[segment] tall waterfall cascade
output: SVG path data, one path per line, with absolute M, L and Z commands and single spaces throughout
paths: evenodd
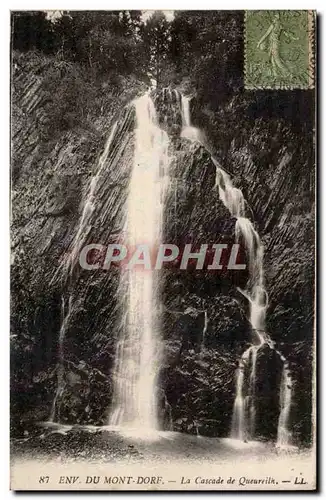
M 121 320 L 118 336 L 113 374 L 113 395 L 108 424 L 124 429 L 132 429 L 141 434 L 159 430 L 157 377 L 162 360 L 162 351 L 160 326 L 161 296 L 159 270 L 146 270 L 141 266 L 129 268 L 121 268 L 118 294 L 120 298 Z M 236 390 L 231 427 L 231 438 L 248 441 L 254 438 L 256 431 L 256 408 L 257 370 L 260 348 L 267 345 L 278 355 L 283 364 L 280 392 L 277 445 L 288 446 L 291 442 L 290 422 L 293 388 L 288 361 L 274 348 L 274 343 L 266 332 L 265 323 L 268 300 L 268 295 L 264 287 L 263 248 L 260 238 L 252 223 L 246 216 L 246 203 L 242 191 L 234 186 L 230 177 L 212 156 L 216 169 L 216 186 L 221 200 L 232 216 L 236 218 L 235 234 L 237 242 L 241 242 L 246 249 L 249 277 L 246 288 L 239 290 L 249 303 L 249 318 L 252 329 L 252 343 L 240 358 L 236 375 Z M 123 233 L 125 237 L 124 243 L 130 250 L 144 244 L 155 252 L 163 237 L 164 207 L 167 193 L 171 186 L 169 175 L 170 160 L 169 155 L 169 138 L 167 132 L 159 124 L 154 102 L 148 92 L 131 103 L 135 113 L 133 161 L 129 184 Z M 92 178 L 83 202 L 80 220 L 68 259 L 64 264 L 66 276 L 70 281 L 81 250 L 88 240 L 92 227 L 92 214 L 95 208 L 96 196 L 100 181 L 105 182 L 104 172 L 106 164 L 111 162 L 112 146 L 116 138 L 118 124 L 114 123 L 99 162 L 97 172 Z M 60 421 L 60 400 L 65 387 L 64 366 L 64 342 L 74 304 L 71 293 L 62 299 L 62 315 L 59 339 L 57 374 L 57 386 L 50 417 L 51 422 Z M 174 90 L 167 90 L 175 93 L 174 101 L 182 117 L 181 137 L 201 143 L 203 139 L 202 132 L 191 124 L 190 99 Z M 203 335 L 205 339 L 208 322 L 208 313 L 205 309 Z
M 229 175 L 223 170 L 218 162 L 212 157 L 216 170 L 216 186 L 219 192 L 219 197 L 232 216 L 236 218 L 235 234 L 237 242 L 242 241 L 246 250 L 248 259 L 249 277 L 246 290 L 239 289 L 249 302 L 249 319 L 253 334 L 252 344 L 243 354 L 240 359 L 236 375 L 236 390 L 231 427 L 231 438 L 247 441 L 255 437 L 256 421 L 256 407 L 257 363 L 259 349 L 266 344 L 274 350 L 274 343 L 266 332 L 265 327 L 266 312 L 268 305 L 268 296 L 264 286 L 263 255 L 263 246 L 259 236 L 252 223 L 246 216 L 246 203 L 242 191 L 234 186 Z M 288 364 L 282 355 L 276 351 L 283 363 L 283 372 L 280 390 L 280 412 L 278 425 L 277 444 L 281 446 L 290 445 L 292 436 L 289 427 L 292 393 L 292 384 Z M 182 135 L 193 141 L 201 134 L 192 132 L 194 128 L 191 124 L 190 107 L 189 99 L 183 97 L 182 100 L 184 129 Z M 245 371 L 249 371 L 249 376 L 245 376 Z
M 114 372 L 114 385 L 113 406 L 109 421 L 110 425 L 133 428 L 141 432 L 159 429 L 157 406 L 156 381 L 161 358 L 159 312 L 160 308 L 158 271 L 136 269 L 130 270 L 122 270 L 120 287 L 123 291 L 122 296 L 125 321 L 122 338 L 118 342 Z M 154 104 L 149 95 L 145 95 L 135 101 L 136 123 L 134 160 L 127 202 L 127 209 L 125 233 L 127 246 L 132 247 L 138 244 L 146 243 L 153 249 L 162 242 L 164 200 L 169 181 L 168 174 L 169 165 L 168 148 L 169 141 L 166 132 L 158 127 Z

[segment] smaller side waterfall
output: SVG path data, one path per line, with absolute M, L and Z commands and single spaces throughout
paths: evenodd
M 216 168 L 216 184 L 217 188 L 218 186 L 220 199 L 229 211 L 232 216 L 237 217 L 245 217 L 245 201 L 241 190 L 233 186 L 232 182 L 229 175 L 221 169 L 219 165 L 216 160 L 212 158 Z
M 265 321 L 268 304 L 268 296 L 264 286 L 263 259 L 263 247 L 259 236 L 252 223 L 245 215 L 245 201 L 241 190 L 234 187 L 228 174 L 222 170 L 215 160 L 216 170 L 216 184 L 219 190 L 219 195 L 222 201 L 232 215 L 237 218 L 235 230 L 236 239 L 238 243 L 242 240 L 247 252 L 249 272 L 249 279 L 245 290 L 238 289 L 247 299 L 249 303 L 249 320 L 252 327 L 253 337 L 251 346 L 242 354 L 236 376 L 236 393 L 231 428 L 231 436 L 236 439 L 247 440 L 254 438 L 256 426 L 256 396 L 257 374 L 257 359 L 259 348 L 266 343 L 272 348 L 274 344 L 265 330 Z
M 63 275 L 66 279 L 66 283 L 71 284 L 72 274 L 79 258 L 79 254 L 81 250 L 86 243 L 92 228 L 91 219 L 95 206 L 95 195 L 99 181 L 105 170 L 106 165 L 112 149 L 112 145 L 117 132 L 118 122 L 115 122 L 112 128 L 103 152 L 99 159 L 96 173 L 92 178 L 88 190 L 83 199 L 83 207 L 76 233 L 70 246 L 70 252 L 65 260 L 63 260 L 52 280 L 55 281 L 58 275 Z M 49 421 L 54 422 L 60 420 L 60 411 L 61 399 L 65 386 L 64 349 L 64 342 L 73 308 L 73 298 L 70 292 L 68 302 L 62 295 L 61 316 L 61 323 L 58 342 L 57 386 L 50 414 Z
M 66 311 L 66 302 L 64 296 L 62 296 L 61 315 L 61 325 L 58 342 L 58 362 L 56 370 L 57 370 L 57 387 L 54 399 L 52 405 L 49 422 L 59 421 L 60 414 L 61 398 L 65 387 L 64 368 L 64 343 L 67 327 L 69 323 L 70 318 L 72 311 L 72 294 L 68 300 L 68 306 Z
M 231 428 L 231 437 L 235 439 L 246 440 L 255 434 L 256 420 L 255 398 L 256 386 L 256 373 L 257 353 L 260 346 L 254 345 L 248 348 L 243 354 L 240 360 L 236 376 L 236 394 L 233 412 Z M 246 375 L 249 371 L 249 377 L 247 385 L 245 382 Z
M 216 186 L 219 192 L 219 197 L 232 216 L 236 218 L 235 236 L 238 243 L 242 241 L 247 253 L 249 272 L 249 279 L 245 290 L 237 289 L 247 298 L 249 305 L 249 318 L 253 334 L 252 344 L 241 356 L 236 374 L 236 393 L 233 411 L 231 430 L 231 437 L 242 440 L 253 439 L 256 429 L 256 397 L 257 375 L 257 361 L 259 350 L 262 346 L 268 344 L 269 348 L 274 349 L 274 343 L 265 330 L 265 322 L 268 303 L 268 295 L 264 287 L 263 254 L 263 246 L 259 236 L 252 223 L 246 216 L 246 203 L 242 191 L 234 186 L 229 175 L 224 171 L 216 160 L 212 157 L 213 162 L 216 168 Z M 290 441 L 289 422 L 292 395 L 291 392 L 291 380 L 287 363 L 282 355 L 276 351 L 284 365 L 280 393 L 280 413 L 278 427 L 278 444 L 284 444 Z M 182 137 L 201 142 L 200 132 L 191 125 L 190 103 L 188 98 L 183 95 L 181 100 L 183 123 Z
M 251 363 L 251 368 L 249 380 L 249 393 L 247 399 L 245 403 L 245 407 L 248 408 L 249 416 L 249 435 L 253 437 L 255 432 L 256 418 L 255 398 L 256 386 L 256 372 L 257 374 L 256 367 L 258 347 L 255 346 L 250 347 Z
M 245 439 L 245 419 L 244 396 L 243 392 L 244 390 L 244 373 L 245 363 L 250 355 L 247 349 L 243 355 L 240 361 L 237 369 L 236 380 L 236 395 L 234 403 L 232 419 L 231 430 L 231 438 L 243 440 Z
M 78 259 L 80 250 L 82 249 L 86 242 L 88 236 L 91 217 L 95 207 L 95 192 L 99 179 L 102 174 L 106 164 L 117 128 L 118 123 L 116 121 L 113 126 L 103 152 L 100 158 L 96 174 L 92 177 L 88 193 L 84 203 L 84 205 L 77 232 L 72 243 L 72 250 L 66 263 L 67 269 L 68 272 L 72 273 Z
M 181 96 L 182 114 L 183 128 L 190 127 L 191 127 L 190 116 L 190 98 L 187 97 L 183 95 Z
M 283 447 L 290 446 L 292 438 L 292 433 L 290 432 L 289 425 L 291 407 L 292 399 L 292 382 L 289 371 L 288 363 L 284 361 L 280 391 L 280 413 L 278 425 L 277 446 Z
M 181 102 L 182 124 L 182 128 L 181 137 L 186 138 L 192 141 L 195 141 L 201 143 L 203 142 L 203 136 L 201 132 L 198 128 L 191 126 L 190 103 L 191 98 L 184 96 L 182 93 L 181 98 Z
M 202 336 L 202 340 L 203 344 L 204 344 L 207 331 L 208 325 L 208 314 L 206 309 L 205 308 L 204 315 L 204 324 Z
M 202 333 L 201 345 L 200 350 L 202 356 L 203 354 L 203 350 L 205 345 L 205 341 L 207 332 L 208 324 L 208 313 L 206 308 L 204 311 L 204 323 Z

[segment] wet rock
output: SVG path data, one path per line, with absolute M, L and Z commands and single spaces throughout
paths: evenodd
M 255 434 L 261 438 L 270 439 L 276 439 L 277 435 L 278 422 L 280 409 L 280 400 L 279 398 L 283 364 L 278 353 L 266 343 L 257 351 L 256 372 L 256 391 L 255 396 L 256 418 L 256 427 Z
M 104 116 L 94 116 L 95 134 L 72 127 L 55 137 L 41 137 L 42 123 L 48 118 L 40 96 L 40 77 L 35 78 L 27 66 L 15 83 L 16 100 L 13 139 L 14 194 L 13 199 L 13 251 L 12 286 L 13 302 L 12 427 L 19 436 L 31 431 L 26 422 L 48 420 L 56 388 L 58 340 L 62 318 L 62 298 L 73 297 L 74 306 L 64 344 L 65 372 L 65 389 L 62 396 L 60 417 L 64 422 L 102 424 L 106 422 L 112 394 L 112 373 L 117 339 L 121 332 L 118 292 L 119 278 L 118 269 L 109 273 L 84 271 L 76 265 L 69 279 L 61 274 L 62 265 L 72 248 L 91 180 L 98 167 L 117 109 L 121 111 L 112 155 L 107 159 L 94 193 L 96 207 L 89 220 L 82 244 L 93 242 L 105 244 L 123 239 L 124 208 L 132 164 L 134 114 L 130 106 L 122 109 L 132 94 L 118 96 L 109 109 L 103 96 Z M 295 382 L 294 427 L 297 439 L 309 439 L 309 424 L 311 405 L 311 356 L 305 356 L 311 349 L 313 307 L 311 298 L 313 282 L 313 213 L 309 197 L 313 182 L 310 173 L 305 175 L 304 155 L 298 151 L 263 147 L 270 138 L 270 130 L 264 136 L 261 123 L 254 123 L 245 139 L 232 141 L 223 159 L 236 185 L 243 190 L 266 247 L 265 257 L 267 288 L 269 292 L 268 327 L 273 339 L 284 344 L 281 349 L 290 361 Z M 166 269 L 163 286 L 163 310 L 164 364 L 159 375 L 161 419 L 165 428 L 172 419 L 173 429 L 194 434 L 228 436 L 235 392 L 234 375 L 239 357 L 250 337 L 248 306 L 235 288 L 246 288 L 247 274 L 214 273 Z M 233 243 L 235 222 L 220 200 L 215 184 L 215 167 L 208 152 L 198 143 L 180 137 L 182 118 L 180 95 L 171 89 L 156 94 L 159 124 L 171 135 L 171 157 L 164 240 L 179 245 L 209 243 Z M 281 367 L 274 351 L 265 346 L 260 350 L 257 362 L 257 435 L 266 438 L 275 437 L 279 407 L 278 395 Z M 61 436 L 44 437 L 55 450 L 65 446 Z M 95 435 L 85 440 L 91 443 L 104 437 Z M 280 125 L 275 134 L 282 135 L 287 129 Z M 74 430 L 72 442 L 79 442 L 78 432 Z M 205 332 L 205 310 L 209 318 Z M 303 194 L 307 202 L 301 211 Z M 297 346 L 308 339 L 304 347 Z
M 151 96 L 154 102 L 159 126 L 171 136 L 179 136 L 182 128 L 182 117 L 181 94 L 176 89 L 168 88 L 153 90 Z

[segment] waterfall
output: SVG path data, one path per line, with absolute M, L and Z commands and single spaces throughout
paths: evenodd
M 268 306 L 268 296 L 264 286 L 263 255 L 263 246 L 259 236 L 252 223 L 246 216 L 246 204 L 242 191 L 233 185 L 230 177 L 220 166 L 216 159 L 211 157 L 216 169 L 216 186 L 219 192 L 219 197 L 232 216 L 236 218 L 235 236 L 237 242 L 242 241 L 246 250 L 248 262 L 249 276 L 248 282 L 245 290 L 237 289 L 247 298 L 249 305 L 249 319 L 253 333 L 252 345 L 242 354 L 236 373 L 236 392 L 231 425 L 231 437 L 242 440 L 252 439 L 255 435 L 256 421 L 256 409 L 257 361 L 258 353 L 261 346 L 268 344 L 270 348 L 274 349 L 274 344 L 270 337 L 265 330 L 266 311 Z M 289 442 L 289 434 L 288 425 L 291 406 L 291 385 L 287 382 L 290 378 L 286 362 L 284 364 L 280 394 L 280 412 L 278 428 L 278 443 Z M 191 124 L 189 98 L 182 97 L 182 105 L 183 127 L 182 136 L 192 140 L 200 141 L 201 135 Z M 276 351 L 283 361 L 284 357 Z
M 204 325 L 202 335 L 202 341 L 204 345 L 204 343 L 207 331 L 208 323 L 208 314 L 206 309 L 204 312 Z
M 190 99 L 184 95 L 182 94 L 181 98 L 182 114 L 182 118 L 183 126 L 184 128 L 189 127 L 191 127 L 190 118 Z
M 117 328 L 118 335 L 113 373 L 113 393 L 109 425 L 133 429 L 140 433 L 159 430 L 157 376 L 161 364 L 160 303 L 160 289 L 159 270 L 148 270 L 139 265 L 131 268 L 121 266 L 118 292 L 121 314 L 121 324 Z M 274 348 L 274 343 L 264 329 L 268 304 L 268 296 L 264 286 L 263 247 L 258 233 L 246 215 L 246 204 L 242 191 L 234 186 L 230 177 L 212 156 L 216 169 L 216 185 L 221 201 L 236 220 L 235 231 L 236 241 L 242 243 L 246 249 L 249 277 L 245 289 L 238 289 L 248 301 L 250 322 L 252 329 L 252 343 L 241 356 L 236 373 L 236 390 L 231 427 L 231 437 L 243 440 L 253 439 L 256 431 L 257 367 L 260 348 L 266 344 L 277 353 L 283 363 L 283 370 L 280 391 L 280 408 L 277 443 L 281 446 L 291 443 L 291 433 L 289 428 L 292 394 L 292 383 L 288 364 L 283 356 Z M 123 233 L 125 237 L 124 243 L 131 252 L 139 245 L 150 247 L 150 258 L 154 255 L 162 239 L 165 196 L 170 187 L 169 170 L 169 141 L 167 133 L 159 127 L 168 127 L 168 115 L 161 113 L 160 122 L 151 96 L 147 93 L 131 103 L 135 116 L 133 163 L 127 197 Z M 85 197 L 81 216 L 68 258 L 64 263 L 64 271 L 72 287 L 74 277 L 73 272 L 81 249 L 89 240 L 92 233 L 97 196 L 106 184 L 106 164 L 113 170 L 119 159 L 116 151 L 130 138 L 125 132 L 131 122 L 129 114 L 120 122 L 114 124 Z M 65 386 L 64 355 L 64 342 L 73 309 L 72 294 L 66 291 L 62 299 L 57 372 L 57 386 L 50 417 L 52 422 L 60 418 L 60 407 Z M 182 137 L 201 143 L 203 136 L 200 130 L 191 125 L 190 99 L 170 89 L 163 89 L 163 99 L 172 100 L 182 114 Z M 202 346 L 204 344 L 208 323 L 208 315 L 205 309 Z
M 237 218 L 235 230 L 235 236 L 238 243 L 242 238 L 248 256 L 249 278 L 246 291 L 240 289 L 241 293 L 249 300 L 250 315 L 249 319 L 252 326 L 255 337 L 255 343 L 261 345 L 265 342 L 272 343 L 269 337 L 265 332 L 265 323 L 266 311 L 268 304 L 268 298 L 266 290 L 264 288 L 263 265 L 263 248 L 259 236 L 250 220 L 245 217 L 245 201 L 241 190 L 233 186 L 229 175 L 223 171 L 215 159 L 213 159 L 216 169 L 216 186 L 218 187 L 220 199 L 229 211 L 231 215 Z
M 220 199 L 229 211 L 232 216 L 237 217 L 244 217 L 245 211 L 245 203 L 243 195 L 240 189 L 233 186 L 229 175 L 221 169 L 217 161 L 213 157 L 212 159 L 216 168 L 216 181 L 215 185 L 218 187 Z
M 64 369 L 64 344 L 65 336 L 72 310 L 72 296 L 69 296 L 67 312 L 64 305 L 66 305 L 64 296 L 62 296 L 61 311 L 61 325 L 58 342 L 58 361 L 56 371 L 57 369 L 57 386 L 55 396 L 53 401 L 50 415 L 49 422 L 59 421 L 61 401 L 65 386 Z
M 266 343 L 273 348 L 273 344 L 269 336 L 265 331 L 265 321 L 268 302 L 268 296 L 264 286 L 263 263 L 263 248 L 259 236 L 250 220 L 245 217 L 245 201 L 241 190 L 233 186 L 229 175 L 223 171 L 217 162 L 213 160 L 216 167 L 216 185 L 218 186 L 220 198 L 232 216 L 236 217 L 235 237 L 237 242 L 243 241 L 247 253 L 249 277 L 246 290 L 238 289 L 249 301 L 249 319 L 253 333 L 253 344 L 242 354 L 236 376 L 236 391 L 231 428 L 231 437 L 243 440 L 254 438 L 256 423 L 255 393 L 257 372 L 256 367 L 259 348 Z M 245 369 L 249 372 L 248 383 L 245 375 Z
M 201 354 L 203 354 L 203 348 L 204 350 L 206 336 L 208 325 L 208 316 L 207 309 L 205 309 L 204 312 L 204 322 L 202 334 L 201 347 Z
M 103 152 L 100 158 L 96 174 L 92 177 L 88 193 L 84 203 L 84 205 L 77 232 L 72 243 L 72 250 L 66 263 L 67 271 L 72 273 L 78 259 L 80 251 L 85 244 L 89 233 L 91 217 L 95 207 L 95 191 L 97 187 L 99 179 L 102 174 L 105 167 L 108 156 L 110 152 L 112 143 L 115 136 L 118 124 L 115 122 L 111 130 L 111 132 L 107 141 Z
M 287 362 L 284 362 L 282 374 L 281 386 L 280 391 L 280 412 L 278 424 L 277 445 L 281 447 L 285 447 L 291 444 L 292 435 L 289 428 L 290 412 L 291 408 L 292 394 L 292 383 Z
M 244 397 L 243 393 L 244 385 L 244 364 L 247 360 L 249 356 L 248 349 L 243 355 L 240 361 L 237 369 L 236 384 L 236 395 L 234 405 L 232 418 L 231 437 L 236 439 L 245 440 L 245 427 L 244 404 Z
M 254 435 L 255 431 L 256 421 L 255 395 L 256 389 L 256 369 L 257 355 L 260 345 L 252 345 L 245 351 L 241 357 L 237 371 L 236 378 L 236 394 L 233 411 L 231 429 L 231 437 L 235 439 L 245 440 Z M 248 367 L 249 374 L 249 378 L 247 386 L 245 384 L 245 371 Z
M 202 144 L 203 142 L 203 135 L 199 129 L 191 125 L 190 104 L 190 98 L 185 96 L 182 93 L 181 98 L 181 104 L 182 124 L 182 128 L 181 137 L 189 139 L 189 140 L 198 142 Z
M 62 261 L 52 279 L 54 282 L 61 273 L 66 279 L 66 283 L 72 284 L 72 274 L 78 260 L 80 251 L 86 243 L 92 226 L 91 218 L 95 208 L 95 192 L 100 178 L 104 171 L 111 148 L 117 129 L 118 122 L 115 122 L 112 128 L 103 152 L 98 162 L 96 174 L 92 177 L 88 191 L 87 196 L 84 197 L 83 204 L 83 208 L 78 227 L 76 233 L 70 246 L 71 251 L 66 259 Z M 63 394 L 65 386 L 64 352 L 63 348 L 66 334 L 73 306 L 72 294 L 69 292 L 68 307 L 66 312 L 66 302 L 64 296 L 62 296 L 61 313 L 61 323 L 58 342 L 57 386 L 51 410 L 49 421 L 52 422 L 59 421 L 61 398 Z
M 113 404 L 109 421 L 110 425 L 133 428 L 142 432 L 158 429 L 156 378 L 160 364 L 161 351 L 160 347 L 159 298 L 159 288 L 158 271 L 152 271 L 135 268 L 131 270 L 121 270 L 120 287 L 122 291 L 122 306 L 124 313 L 124 320 L 122 338 L 118 341 L 113 378 L 114 382 Z M 146 94 L 135 101 L 136 122 L 134 159 L 128 195 L 125 232 L 128 249 L 138 244 L 147 244 L 154 250 L 162 240 L 163 220 L 163 209 L 165 194 L 169 182 L 168 175 L 169 160 L 168 153 L 168 135 L 158 127 L 155 108 L 150 96 Z

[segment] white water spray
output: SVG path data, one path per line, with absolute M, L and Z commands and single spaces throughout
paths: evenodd
M 61 398 L 63 394 L 65 388 L 64 367 L 64 343 L 67 327 L 69 323 L 70 318 L 72 311 L 72 296 L 70 296 L 68 300 L 68 306 L 66 311 L 66 302 L 64 297 L 62 297 L 61 312 L 61 325 L 58 342 L 58 361 L 56 370 L 57 372 L 57 386 L 55 396 L 53 401 L 50 415 L 49 422 L 59 421 L 60 410 L 61 402 Z
M 141 267 L 121 271 L 121 288 L 124 292 L 122 299 L 125 318 L 122 339 L 118 342 L 114 375 L 114 386 L 113 407 L 109 421 L 110 425 L 133 428 L 141 433 L 158 429 L 156 381 L 161 355 L 160 343 L 159 304 L 159 290 L 158 271 L 145 270 Z M 135 101 L 136 123 L 134 161 L 127 202 L 126 229 L 127 245 L 131 248 L 138 244 L 148 244 L 154 251 L 161 242 L 163 226 L 163 208 L 166 190 L 169 182 L 168 173 L 169 162 L 168 151 L 168 135 L 157 126 L 155 107 L 149 95 L 145 95 Z
M 207 331 L 208 325 L 208 314 L 206 309 L 205 308 L 204 315 L 204 324 L 202 336 L 202 340 L 203 344 L 204 344 Z
M 135 269 L 121 271 L 120 289 L 123 309 L 123 335 L 117 346 L 114 373 L 114 394 L 109 424 L 133 429 L 139 434 L 158 429 L 156 381 L 161 359 L 159 311 L 159 282 L 155 271 Z M 258 234 L 245 214 L 245 201 L 241 190 L 233 186 L 230 177 L 212 157 L 216 167 L 216 184 L 222 201 L 232 216 L 237 218 L 236 227 L 236 238 L 243 241 L 247 251 L 249 270 L 249 278 L 246 290 L 239 290 L 249 300 L 250 318 L 254 336 L 253 343 L 242 355 L 237 373 L 236 392 L 232 422 L 231 436 L 242 440 L 254 437 L 256 421 L 255 395 L 257 372 L 257 355 L 260 347 L 267 343 L 271 348 L 275 346 L 265 331 L 265 321 L 268 297 L 264 287 L 263 264 L 263 248 Z M 127 203 L 126 227 L 127 243 L 130 248 L 143 243 L 155 249 L 162 241 L 164 199 L 169 183 L 168 135 L 157 126 L 155 106 L 147 93 L 135 101 L 136 120 L 134 161 Z M 91 218 L 95 204 L 95 194 L 99 178 L 109 157 L 117 125 L 115 124 L 100 160 L 97 173 L 92 179 L 66 270 L 70 276 L 75 265 L 79 251 L 85 243 L 91 228 Z M 291 438 L 289 427 L 292 392 L 288 366 L 284 361 L 280 398 L 280 412 L 278 430 L 278 445 L 287 445 Z M 53 403 L 50 420 L 54 421 L 58 414 L 58 407 L 64 388 L 64 361 L 63 344 L 72 309 L 72 301 L 70 296 L 67 312 L 63 301 L 59 345 L 58 380 L 56 393 Z M 201 143 L 202 133 L 191 125 L 189 98 L 181 96 L 183 124 L 182 136 Z M 207 327 L 207 316 L 205 312 L 204 337 Z M 244 369 L 248 369 L 249 377 L 245 377 Z
M 257 353 L 259 346 L 253 345 L 248 348 L 243 354 L 239 363 L 236 380 L 236 395 L 232 418 L 231 437 L 235 439 L 245 440 L 254 434 L 255 430 L 256 412 L 254 403 L 256 386 L 256 369 Z M 248 365 L 251 365 L 249 380 L 247 386 L 245 386 L 245 371 Z M 244 394 L 245 388 L 246 390 L 246 394 Z
M 280 391 L 280 412 L 278 424 L 277 446 L 282 447 L 286 447 L 290 445 L 292 440 L 292 434 L 289 428 L 290 413 L 291 409 L 292 393 L 292 382 L 289 371 L 288 363 L 284 362 L 282 374 L 281 386 Z
M 80 251 L 86 243 L 91 227 L 91 217 L 95 207 L 95 193 L 99 180 L 105 169 L 117 128 L 117 122 L 115 122 L 98 163 L 96 174 L 92 178 L 89 187 L 87 195 L 84 199 L 83 208 L 76 234 L 71 244 L 71 250 L 68 255 L 67 259 L 63 260 L 53 278 L 53 282 L 63 270 L 63 275 L 68 279 L 72 277 L 72 274 L 78 260 Z M 65 372 L 64 365 L 64 343 L 73 307 L 73 299 L 71 293 L 67 302 L 63 295 L 62 299 L 61 310 L 61 323 L 58 342 L 57 386 L 56 391 L 52 405 L 49 422 L 59 422 L 61 400 L 65 387 L 65 383 L 64 376 Z
M 245 201 L 241 190 L 233 186 L 230 177 L 220 167 L 217 162 L 213 160 L 216 166 L 216 182 L 221 200 L 233 216 L 237 218 L 235 232 L 237 242 L 243 241 L 246 250 L 248 261 L 249 277 L 246 290 L 238 289 L 249 300 L 249 319 L 253 332 L 253 344 L 242 355 L 236 375 L 236 394 L 233 412 L 231 431 L 231 437 L 238 439 L 245 440 L 253 438 L 255 432 L 256 422 L 255 391 L 257 380 L 257 356 L 259 348 L 266 343 L 273 348 L 273 343 L 265 330 L 265 322 L 268 299 L 267 293 L 264 287 L 263 262 L 263 248 L 259 236 L 250 220 L 245 217 Z M 245 369 L 249 372 L 249 379 L 246 387 Z
M 208 326 L 208 313 L 206 308 L 204 311 L 204 323 L 202 332 L 201 349 L 201 355 L 203 355 L 203 352 L 205 344 L 206 337 Z
M 103 173 L 117 128 L 117 122 L 115 122 L 113 126 L 109 137 L 105 146 L 105 148 L 100 158 L 96 174 L 92 177 L 88 193 L 84 203 L 84 205 L 82 213 L 77 232 L 72 243 L 72 250 L 66 263 L 68 272 L 72 273 L 73 270 L 79 257 L 80 251 L 86 243 L 87 237 L 89 233 L 91 217 L 95 207 L 95 192 L 100 177 Z
M 191 127 L 190 116 L 190 98 L 189 98 L 182 94 L 181 99 L 182 112 L 182 116 L 183 128 L 190 127 Z
M 202 143 L 203 137 L 201 132 L 198 128 L 191 126 L 190 103 L 191 98 L 184 96 L 182 93 L 181 98 L 181 102 L 182 124 L 182 128 L 181 137 L 186 138 L 192 141 L 196 141 L 197 142 Z
M 241 190 L 233 186 L 230 176 L 224 171 L 216 160 L 211 157 L 216 167 L 216 185 L 219 191 L 219 197 L 232 216 L 237 218 L 235 232 L 237 242 L 242 240 L 246 249 L 248 259 L 249 279 L 245 290 L 238 289 L 249 301 L 249 319 L 253 332 L 253 344 L 243 354 L 240 360 L 236 376 L 236 394 L 233 411 L 231 430 L 231 437 L 242 440 L 254 438 L 256 423 L 256 417 L 255 396 L 257 380 L 257 360 L 259 348 L 264 344 L 268 344 L 270 348 L 274 349 L 274 344 L 265 330 L 266 311 L 268 306 L 268 296 L 264 286 L 263 257 L 263 247 L 259 236 L 252 223 L 246 216 L 246 206 L 243 194 Z M 281 410 L 278 429 L 278 440 L 289 441 L 288 426 L 292 395 L 288 385 L 282 381 L 280 400 Z M 199 135 L 187 132 L 192 129 L 188 99 L 183 97 L 182 102 L 184 130 L 182 135 L 191 139 Z M 249 378 L 245 377 L 245 369 L 249 374 Z M 285 377 L 290 378 L 288 370 Z

